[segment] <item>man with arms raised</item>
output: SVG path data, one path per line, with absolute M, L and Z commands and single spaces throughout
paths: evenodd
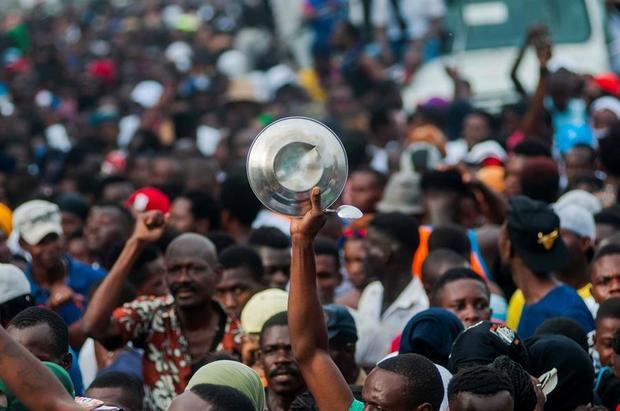
M 311 197 L 312 207 L 302 218 L 293 220 L 291 226 L 292 254 L 291 277 L 289 299 L 289 325 L 293 350 L 306 384 L 320 410 L 325 411 L 362 410 L 365 405 L 361 402 L 355 401 L 346 381 L 329 355 L 327 331 L 319 299 L 317 294 L 315 262 L 312 241 L 325 222 L 325 217 L 321 209 L 319 188 L 314 188 Z M 415 410 L 438 411 L 443 397 L 443 385 L 437 368 L 428 360 L 416 354 L 405 354 L 382 361 L 368 376 L 363 389 L 363 401 L 372 409 L 387 409 L 395 411 Z
M 230 320 L 218 303 L 213 300 L 215 286 L 221 277 L 214 245 L 206 238 L 197 234 L 183 234 L 171 242 L 166 251 L 166 269 L 165 280 L 171 295 L 160 297 L 142 297 L 119 308 L 115 304 L 132 266 L 145 246 L 158 240 L 165 229 L 165 217 L 160 211 L 150 211 L 139 216 L 133 233 L 110 272 L 93 297 L 82 324 L 86 332 L 103 343 L 109 349 L 114 349 L 129 341 L 145 349 L 143 360 L 146 407 L 155 410 L 165 410 L 175 396 L 183 392 L 193 371 L 194 365 L 203 362 L 213 351 L 232 350 L 232 338 L 229 334 Z

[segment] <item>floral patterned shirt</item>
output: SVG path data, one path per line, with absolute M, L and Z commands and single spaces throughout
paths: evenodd
M 180 321 L 175 309 L 173 296 L 159 297 L 151 297 L 141 297 L 116 309 L 113 313 L 113 317 L 119 326 L 121 337 L 124 341 L 132 341 L 135 346 L 144 349 L 143 364 L 143 372 L 145 391 L 145 403 L 146 409 L 155 411 L 166 410 L 174 397 L 183 392 L 192 374 L 192 360 L 187 340 L 183 334 Z M 234 348 L 234 339 L 232 334 L 234 326 L 219 304 L 214 301 L 212 305 L 220 317 L 219 326 L 215 335 L 211 351 L 225 351 L 232 352 Z

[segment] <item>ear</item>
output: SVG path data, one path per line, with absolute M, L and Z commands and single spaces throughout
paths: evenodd
M 432 405 L 429 403 L 424 403 L 420 405 L 416 408 L 416 411 L 433 411 Z
M 66 353 L 61 360 L 62 362 L 61 366 L 66 370 L 68 371 L 71 368 L 73 360 L 73 357 L 71 353 Z

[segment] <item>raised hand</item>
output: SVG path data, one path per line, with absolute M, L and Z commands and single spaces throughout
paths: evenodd
M 310 201 L 310 209 L 300 218 L 296 218 L 292 220 L 290 229 L 292 238 L 309 240 L 313 240 L 324 225 L 326 221 L 326 217 L 321 207 L 321 201 L 320 190 L 318 187 L 314 187 L 311 192 Z
M 159 211 L 147 211 L 149 212 L 142 213 L 138 215 L 132 236 L 133 239 L 141 243 L 153 243 L 160 239 L 165 229 L 168 218 L 168 216 Z

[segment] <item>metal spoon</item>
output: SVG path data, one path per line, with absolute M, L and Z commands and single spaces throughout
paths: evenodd
M 351 220 L 358 219 L 363 217 L 363 213 L 357 207 L 350 205 L 342 205 L 335 209 L 325 209 L 324 212 L 329 213 L 335 213 L 342 219 Z

